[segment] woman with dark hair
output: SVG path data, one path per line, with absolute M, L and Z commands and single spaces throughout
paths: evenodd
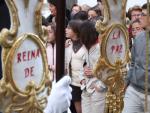
M 72 100 L 74 107 L 75 105 L 76 113 L 81 113 L 81 92 L 80 85 L 81 87 L 80 81 L 83 74 L 83 67 L 85 60 L 86 49 L 84 45 L 82 44 L 80 39 L 79 36 L 80 30 L 81 20 L 71 20 L 68 25 L 66 29 L 66 37 L 69 38 L 70 38 L 70 42 L 68 41 L 70 45 L 67 46 L 65 50 L 66 54 L 65 52 L 66 57 L 65 61 L 66 67 L 68 73 L 71 77 L 72 81 L 71 84 L 72 90 L 73 88 L 72 95 Z M 70 111 L 72 112 L 74 113 L 74 111 Z
M 76 20 L 80 20 L 84 21 L 88 19 L 88 15 L 86 11 L 80 11 L 74 15 L 72 19 Z
M 51 22 L 56 23 L 57 10 L 56 3 L 57 0 L 47 0 L 47 1 L 49 4 L 49 9 L 51 13 L 46 19 L 47 22 L 48 20 L 49 24 Z M 70 18 L 70 12 L 67 8 L 66 11 L 65 24 L 67 25 Z
M 96 31 L 95 25 L 90 21 L 86 21 L 81 25 L 80 32 L 80 37 L 82 42 L 85 46 L 87 50 L 86 57 L 86 63 L 84 66 L 84 73 L 83 78 L 80 83 L 81 83 L 82 95 L 82 113 L 104 113 L 105 97 L 106 92 L 106 88 L 103 82 L 97 79 L 93 74 L 93 70 L 98 59 L 99 59 L 100 53 L 100 46 L 98 42 L 98 34 Z
M 48 35 L 46 42 L 46 50 L 47 54 L 48 64 L 49 70 L 52 76 L 52 78 L 51 78 L 54 82 L 55 84 L 56 80 L 56 24 L 54 23 L 49 23 L 47 27 L 46 27 Z
M 97 5 L 93 7 L 88 10 L 88 18 L 89 20 L 93 20 L 95 18 L 100 17 L 98 18 L 103 19 L 101 10 L 99 6 L 99 4 L 97 4 Z
M 71 7 L 71 12 L 70 17 L 71 15 L 71 20 L 73 18 L 75 14 L 82 10 L 81 8 L 82 7 L 77 4 L 73 4 L 72 9 Z
M 80 28 L 80 37 L 82 42 L 86 47 L 88 50 L 92 47 L 92 45 L 96 44 L 98 41 L 98 32 L 97 34 L 96 29 L 93 22 L 89 21 L 85 21 L 85 23 L 84 21 Z
M 56 0 L 47 0 L 49 4 L 49 9 L 51 13 L 47 18 L 46 20 L 50 23 L 51 22 L 56 22 L 57 9 L 56 6 Z

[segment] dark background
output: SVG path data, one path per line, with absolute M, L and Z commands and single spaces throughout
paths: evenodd
M 8 9 L 4 0 L 0 0 L 0 31 L 4 28 L 10 28 L 10 20 L 9 13 Z M 2 68 L 1 55 L 2 48 L 0 45 L 0 80 L 2 77 Z

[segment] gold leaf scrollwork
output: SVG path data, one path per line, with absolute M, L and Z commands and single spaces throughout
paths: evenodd
M 33 40 L 38 44 L 40 48 L 42 53 L 42 57 L 44 64 L 43 80 L 40 86 L 38 87 L 31 81 L 27 86 L 25 94 L 20 91 L 16 90 L 15 84 L 12 79 L 10 81 L 10 77 L 11 79 L 13 75 L 12 72 L 12 58 L 14 55 L 15 51 L 19 46 L 21 42 L 20 40 L 23 40 L 23 37 L 17 37 L 18 29 L 20 24 L 18 16 L 18 10 L 16 7 L 14 0 L 5 0 L 7 5 L 8 6 L 11 17 L 11 28 L 9 29 L 4 28 L 0 33 L 0 43 L 3 47 L 2 55 L 3 67 L 3 77 L 1 81 L 0 79 L 0 110 L 4 113 L 10 113 L 14 112 L 19 113 L 43 113 L 43 110 L 47 102 L 47 89 L 49 88 L 48 92 L 49 90 L 50 92 L 51 83 L 49 86 L 45 86 L 45 80 L 46 80 L 44 76 L 46 76 L 47 79 L 48 77 L 48 71 L 46 55 L 44 46 L 43 41 L 39 39 L 39 37 L 41 38 L 42 37 L 41 20 L 40 22 L 41 16 L 40 11 L 41 9 L 43 0 L 39 0 L 37 7 L 35 11 L 35 15 L 36 15 L 34 19 L 37 30 L 38 36 L 36 34 L 34 39 Z M 25 6 L 27 8 L 29 4 L 29 0 L 24 0 Z M 27 35 L 30 38 L 29 34 Z M 10 64 L 11 61 L 11 66 Z
M 12 24 L 12 28 L 11 26 L 10 30 L 6 29 L 7 28 L 2 29 L 2 31 L 0 33 L 0 45 L 1 45 L 6 48 L 7 48 L 11 47 L 14 42 L 15 39 L 18 31 L 18 26 L 20 25 L 18 16 L 18 12 L 14 2 L 13 0 L 5 0 L 7 5 L 8 7 L 9 5 L 9 10 L 12 16 L 11 18 L 12 22 L 11 20 Z
M 109 67 L 108 66 L 104 58 L 99 58 L 99 62 L 98 60 L 96 67 L 95 65 L 94 71 L 93 71 L 95 76 L 101 80 L 102 80 L 102 81 L 106 79 L 106 76 L 103 76 L 104 72 L 105 69 Z
M 99 20 L 96 22 L 96 28 L 99 33 L 103 33 L 108 27 L 107 26 L 109 21 L 111 17 L 110 16 L 110 11 L 109 7 L 108 2 L 107 0 L 102 0 L 102 3 L 104 7 L 104 17 L 103 21 Z
M 2 45 L 4 47 L 8 48 L 12 46 L 14 42 L 13 38 L 12 40 L 13 37 L 11 36 L 15 35 L 9 31 L 9 30 L 5 28 L 3 29 L 2 30 L 0 34 L 0 45 Z
M 47 40 L 43 38 L 45 38 L 44 32 L 46 32 L 46 30 L 42 28 L 42 20 L 41 11 L 43 4 L 43 0 L 38 0 L 38 2 L 36 6 L 35 13 L 35 27 L 38 34 L 42 41 L 44 42 Z
M 108 78 L 104 82 L 108 87 L 108 91 L 106 95 L 106 106 L 105 113 L 121 113 L 123 106 L 123 102 L 124 88 L 125 84 L 124 86 L 124 81 L 122 75 L 123 77 L 123 70 L 124 68 L 120 66 L 122 66 L 121 61 L 117 61 L 116 64 L 116 68 Z
M 95 70 L 95 71 L 97 78 L 98 78 L 103 81 L 106 85 L 108 89 L 106 96 L 105 107 L 105 113 L 121 113 L 123 106 L 123 100 L 124 90 L 124 86 L 123 73 L 125 73 L 126 69 L 126 68 L 122 66 L 122 62 L 118 60 L 115 64 L 115 68 L 114 69 L 107 65 L 107 64 L 103 58 L 102 57 L 99 63 L 98 63 L 99 68 L 98 69 L 100 70 Z
M 4 113 L 10 113 L 14 112 L 19 113 L 43 113 L 43 109 L 45 108 L 47 101 L 47 92 L 51 90 L 48 89 L 51 89 L 51 83 L 48 84 L 50 85 L 45 86 L 45 81 L 48 77 L 48 71 L 46 55 L 43 43 L 42 42 L 37 35 L 31 34 L 24 34 L 17 39 L 13 45 L 13 47 L 11 48 L 6 56 L 5 62 L 4 63 L 5 65 L 4 70 L 4 74 L 3 81 L 0 81 L 1 82 L 0 91 L 0 96 L 1 96 L 3 100 L 1 101 L 5 103 L 5 105 L 1 104 L 3 108 L 0 108 L 0 110 L 5 110 Z M 15 83 L 13 77 L 14 76 L 12 73 L 13 61 L 15 57 L 15 54 L 17 50 L 26 39 L 28 40 L 29 39 L 37 44 L 41 50 L 41 53 L 44 65 L 43 69 L 44 69 L 42 80 L 40 85 L 38 86 L 32 81 L 29 82 L 29 84 L 27 84 L 25 91 L 20 90 L 16 84 Z M 9 70 L 6 70 L 7 69 Z
M 127 0 L 123 0 L 122 3 L 122 7 L 121 20 L 123 20 L 123 23 L 125 26 L 126 22 L 126 6 Z
M 111 3 L 113 2 L 110 0 L 102 0 L 102 2 L 104 6 L 104 18 L 103 22 L 99 20 L 98 22 L 97 20 L 96 27 L 97 31 L 100 33 L 102 41 L 101 39 L 101 42 L 103 43 L 100 43 L 101 47 L 101 57 L 100 57 L 96 66 L 94 70 L 95 76 L 99 79 L 104 82 L 108 89 L 106 94 L 105 109 L 105 113 L 121 113 L 123 106 L 124 87 L 124 76 L 125 76 L 127 72 L 125 64 L 129 61 L 128 39 L 128 37 L 125 26 L 125 12 L 126 4 L 127 0 L 122 0 L 122 3 L 121 1 L 113 0 L 114 4 L 116 4 L 116 6 L 121 3 L 121 9 L 116 9 L 117 11 L 121 11 L 121 19 L 120 16 L 116 18 L 119 18 L 117 22 L 113 20 L 115 20 L 115 15 L 114 17 L 111 13 L 110 15 L 110 9 L 112 10 L 114 6 L 109 6 L 110 2 Z M 124 59 L 120 60 L 118 60 L 112 64 L 110 62 L 108 59 L 106 47 L 108 39 L 112 30 L 117 27 L 122 30 L 123 33 L 125 37 L 124 39 L 125 43 L 125 54 Z M 119 6 L 118 8 L 120 8 Z
M 7 83 L 3 80 L 1 80 L 0 83 L 0 110 L 5 113 L 10 113 L 14 112 L 21 113 L 43 113 L 43 110 L 46 105 L 47 101 L 46 97 L 44 96 L 39 98 L 38 95 L 39 95 L 37 91 L 36 92 L 36 88 L 34 82 L 30 82 L 28 86 L 27 87 L 28 94 L 27 95 L 21 94 L 15 91 L 11 84 L 9 83 Z
M 7 93 L 6 86 L 6 85 L 3 79 L 2 81 L 1 79 L 0 84 L 0 109 L 4 109 L 2 108 L 2 104 L 4 103 L 4 96 L 5 98 Z
M 12 100 L 11 104 L 9 104 L 6 108 L 5 112 L 8 113 L 16 112 L 21 113 L 43 113 L 43 107 L 44 109 L 43 102 L 45 103 L 46 102 L 46 98 L 42 97 L 44 98 L 41 97 L 40 99 L 37 99 L 37 94 L 34 82 L 30 82 L 30 83 L 27 88 L 28 94 L 28 95 L 17 94 L 12 96 Z

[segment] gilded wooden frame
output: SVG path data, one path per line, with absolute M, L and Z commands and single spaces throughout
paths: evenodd
M 47 60 L 46 51 L 43 43 L 39 37 L 33 34 L 25 34 L 21 36 L 15 41 L 15 42 L 10 50 L 10 51 L 6 59 L 5 72 L 4 72 L 6 75 L 6 80 L 8 80 L 14 89 L 15 92 L 25 95 L 28 95 L 29 92 L 27 91 L 24 92 L 20 90 L 19 89 L 16 85 L 14 81 L 13 80 L 12 70 L 13 72 L 12 67 L 12 65 L 14 57 L 14 54 L 17 49 L 23 42 L 24 41 L 27 39 L 30 39 L 34 41 L 39 47 L 41 52 L 42 60 L 44 62 L 43 65 L 44 66 L 43 69 L 44 69 L 43 76 L 40 86 L 35 88 L 35 89 L 37 93 L 42 91 L 45 86 L 45 79 L 49 77 L 47 77 L 48 73 Z M 9 69 L 10 70 L 12 71 L 8 71 Z M 6 70 L 7 68 L 8 70 Z
M 126 47 L 125 50 L 126 48 L 125 52 L 125 56 L 124 59 L 125 57 L 124 61 L 121 61 L 121 64 L 124 65 L 127 63 L 128 59 L 128 52 L 129 54 L 128 47 L 129 47 L 128 42 L 128 34 L 125 27 L 121 24 L 112 24 L 106 31 L 104 34 L 105 34 L 104 37 L 106 38 L 102 38 L 101 49 L 101 54 L 102 58 L 104 58 L 106 62 L 109 67 L 114 69 L 115 67 L 116 69 L 116 63 L 112 64 L 112 62 L 111 64 L 107 56 L 106 51 L 107 42 L 110 35 L 114 28 L 118 28 L 121 29 L 121 30 L 124 34 L 125 38 L 124 36 L 125 40 L 124 38 Z
M 24 113 L 30 112 L 33 113 L 43 113 L 43 110 L 46 105 L 47 101 L 46 97 L 49 93 L 51 88 L 51 83 L 50 83 L 46 85 L 46 81 L 49 77 L 48 76 L 49 70 L 48 72 L 48 67 L 46 54 L 46 50 L 43 43 L 44 43 L 45 39 L 44 38 L 44 32 L 42 28 L 42 23 L 41 12 L 43 1 L 44 0 L 37 0 L 36 7 L 34 13 L 34 22 L 35 34 L 31 34 L 27 33 L 17 35 L 20 24 L 20 21 L 18 15 L 18 10 L 14 0 L 5 0 L 9 10 L 11 19 L 11 28 L 9 29 L 3 28 L 1 32 L 0 33 L 0 44 L 3 48 L 2 52 L 3 72 L 3 77 L 0 81 L 0 109 L 2 112 L 13 113 L 11 112 Z M 24 92 L 20 91 L 15 84 L 12 77 L 12 62 L 13 62 L 12 58 L 14 57 L 14 53 L 24 40 L 28 39 L 26 38 L 29 38 L 35 42 L 40 49 L 42 53 L 42 59 L 44 68 L 43 69 L 43 77 L 41 81 L 41 83 L 37 88 L 34 83 L 34 82 L 31 81 L 27 86 L 27 90 Z M 24 1 L 24 5 L 28 7 L 28 0 Z M 5 103 L 5 104 L 2 103 L 6 102 Z M 42 93 L 45 92 L 44 94 Z
M 123 106 L 124 85 L 124 78 L 126 71 L 126 64 L 128 63 L 129 59 L 129 54 L 128 35 L 127 30 L 125 26 L 125 11 L 127 0 L 102 0 L 102 3 L 104 7 L 104 17 L 103 21 L 99 20 L 96 23 L 96 28 L 99 33 L 100 33 L 100 37 L 101 43 L 100 41 L 101 51 L 101 55 L 99 59 L 98 60 L 97 64 L 94 69 L 94 73 L 97 78 L 104 82 L 108 89 L 106 93 L 105 106 L 105 113 L 121 113 Z M 111 34 L 115 28 L 120 29 L 122 34 L 123 34 L 124 42 L 121 41 L 119 44 L 123 44 L 124 49 L 123 52 L 124 52 L 123 55 L 121 53 L 121 58 L 118 53 L 116 55 L 112 62 L 108 61 L 111 60 L 111 55 L 109 52 L 108 47 L 110 47 L 106 44 L 110 43 L 111 40 L 109 36 L 113 35 Z M 117 15 L 114 13 L 110 13 L 112 12 L 114 8 L 119 12 Z M 119 58 L 120 59 L 117 59 L 117 55 Z M 114 44 L 118 44 L 117 42 Z M 110 4 L 113 3 L 114 5 Z

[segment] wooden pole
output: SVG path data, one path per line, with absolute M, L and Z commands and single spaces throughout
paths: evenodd
M 64 45 L 65 41 L 65 10 L 66 0 L 56 0 L 57 13 L 56 18 L 56 25 L 57 23 L 56 28 L 56 81 L 58 81 L 64 74 L 64 49 L 65 49 L 64 47 L 65 43 Z

